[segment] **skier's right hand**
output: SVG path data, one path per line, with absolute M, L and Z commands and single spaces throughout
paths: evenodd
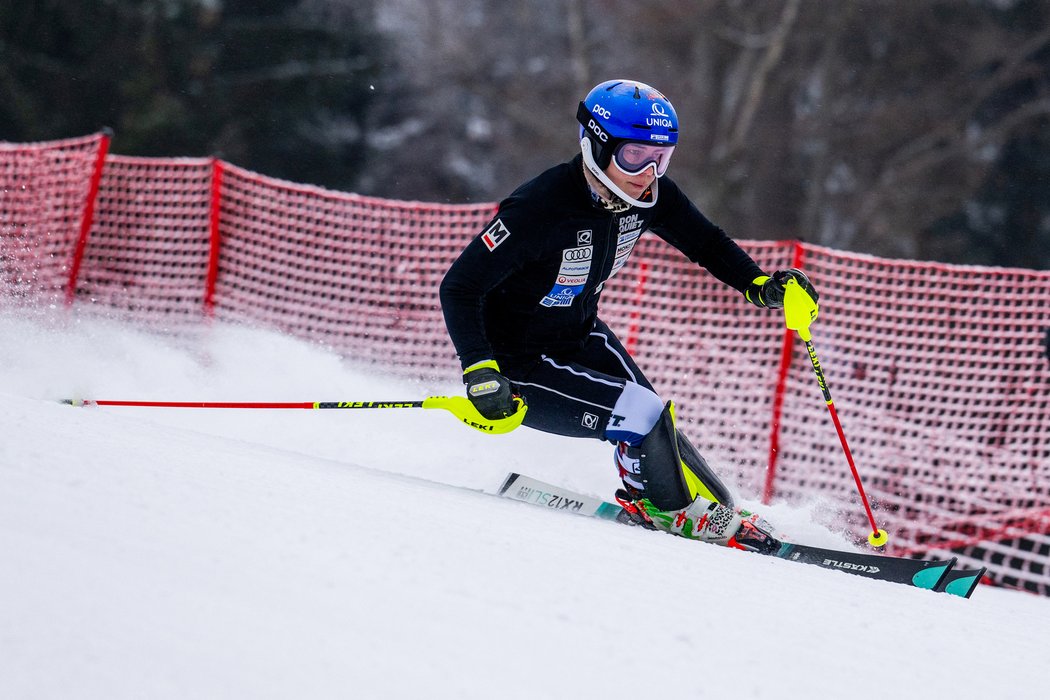
M 815 304 L 819 299 L 819 295 L 806 274 L 797 268 L 790 268 L 785 270 L 778 270 L 770 276 L 763 275 L 755 279 L 745 292 L 745 298 L 754 305 L 764 308 L 777 309 L 783 308 L 786 285 L 789 280 L 795 280 Z
M 518 403 L 514 401 L 513 383 L 499 372 L 498 364 L 492 359 L 472 365 L 466 369 L 463 377 L 468 398 L 483 417 L 490 420 L 496 420 L 513 415 L 518 409 Z

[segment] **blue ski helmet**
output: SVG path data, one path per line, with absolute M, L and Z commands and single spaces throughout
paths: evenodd
M 577 119 L 580 125 L 581 148 L 587 168 L 619 196 L 634 205 L 646 207 L 655 203 L 655 190 L 651 202 L 640 202 L 629 197 L 613 185 L 604 174 L 618 148 L 625 142 L 643 143 L 653 146 L 676 146 L 678 139 L 678 118 L 673 106 L 663 94 L 647 84 L 631 80 L 610 80 L 595 86 L 578 106 Z M 660 176 L 664 172 L 657 166 Z M 666 170 L 666 160 L 661 167 Z
M 678 120 L 676 112 L 668 99 L 661 93 L 647 84 L 629 80 L 611 80 L 602 83 L 592 89 L 580 105 L 577 116 L 584 133 L 590 137 L 595 161 L 603 168 L 609 164 L 613 147 L 621 140 L 626 140 L 665 145 L 676 145 L 678 138 Z

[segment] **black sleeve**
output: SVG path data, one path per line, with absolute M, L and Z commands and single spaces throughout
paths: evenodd
M 446 327 L 464 368 L 493 356 L 493 350 L 485 334 L 484 311 L 486 296 L 502 282 L 536 256 L 536 246 L 529 244 L 537 240 L 537 236 L 530 236 L 535 217 L 526 215 L 521 204 L 512 197 L 503 201 L 495 218 L 466 247 L 448 270 L 440 286 L 440 299 Z
M 691 260 L 709 270 L 717 279 L 743 293 L 753 280 L 764 273 L 749 255 L 719 227 L 706 218 L 669 178 L 661 178 L 658 204 L 659 210 L 653 220 L 652 231 L 684 254 Z

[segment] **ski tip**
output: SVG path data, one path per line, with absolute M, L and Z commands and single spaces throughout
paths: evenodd
M 982 567 L 978 569 L 954 570 L 944 577 L 944 578 L 935 590 L 964 598 L 969 598 L 983 579 L 988 567 Z
M 955 556 L 946 561 L 931 562 L 929 566 L 927 566 L 913 575 L 912 580 L 912 585 L 919 588 L 936 591 L 944 582 L 949 573 L 954 567 L 957 561 Z

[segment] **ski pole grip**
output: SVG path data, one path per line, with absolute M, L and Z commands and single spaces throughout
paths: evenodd
M 422 403 L 423 409 L 442 409 L 451 413 L 463 423 L 482 432 L 493 434 L 504 434 L 512 431 L 521 425 L 527 409 L 525 402 L 518 396 L 514 400 L 519 409 L 509 417 L 498 419 L 488 419 L 481 415 L 471 401 L 463 396 L 433 396 L 425 399 Z
M 787 328 L 798 332 L 799 336 L 805 341 L 809 341 L 812 337 L 809 331 L 810 324 L 815 321 L 819 312 L 819 305 L 798 283 L 795 279 L 788 279 L 785 285 L 784 304 L 785 323 Z

